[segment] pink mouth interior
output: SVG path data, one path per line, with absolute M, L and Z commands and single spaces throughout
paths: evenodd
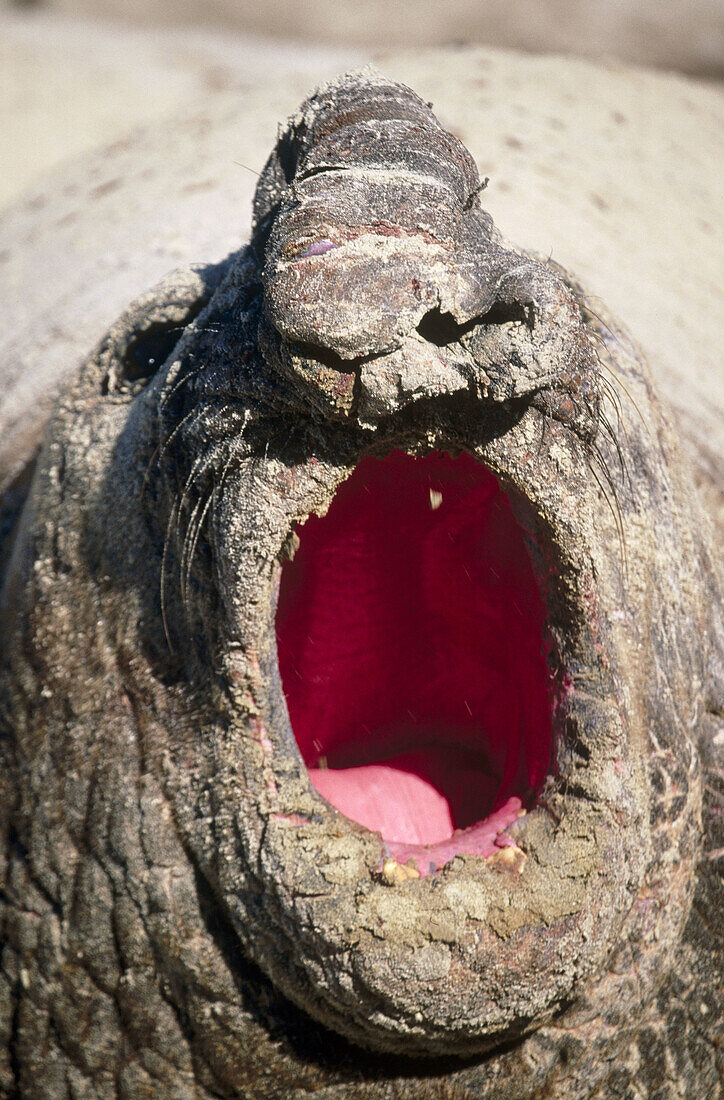
M 456 458 L 436 452 L 420 459 L 395 451 L 384 459 L 364 458 L 338 490 L 325 517 L 311 516 L 297 532 L 301 541 L 293 561 L 283 567 L 276 620 L 279 666 L 293 731 L 315 789 L 346 816 L 383 836 L 391 855 L 402 863 L 412 855 L 424 874 L 463 851 L 487 855 L 510 841 L 501 833 L 533 801 L 548 771 L 552 753 L 551 686 L 546 657 L 545 611 L 521 531 L 495 476 L 466 454 Z

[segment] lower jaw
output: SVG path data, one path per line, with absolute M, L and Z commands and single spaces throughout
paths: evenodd
M 534 804 L 552 763 L 555 690 L 549 666 L 553 650 L 546 614 L 523 535 L 496 477 L 472 458 L 435 452 L 419 458 L 393 451 L 385 460 L 364 458 L 338 490 L 325 517 L 311 517 L 297 532 L 300 541 L 294 560 L 283 569 L 276 619 L 279 666 L 293 732 L 315 789 L 348 818 L 381 835 L 388 856 L 424 877 L 463 852 L 488 857 L 514 843 L 504 830 Z
M 504 830 L 526 813 L 518 796 L 510 796 L 497 809 L 466 829 L 455 829 L 447 800 L 433 785 L 420 780 L 415 774 L 393 766 L 372 765 L 367 767 L 350 770 L 309 769 L 310 780 L 317 791 L 346 816 L 382 836 L 386 855 L 399 864 L 408 866 L 414 874 L 423 877 L 440 869 L 458 855 L 464 853 L 489 857 L 516 842 Z M 401 820 L 405 833 L 420 839 L 395 840 L 392 835 L 400 831 Z M 413 803 L 412 812 L 404 813 Z

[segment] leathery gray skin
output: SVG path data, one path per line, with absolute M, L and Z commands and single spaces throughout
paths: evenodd
M 721 1095 L 721 882 L 715 858 L 722 844 L 721 628 L 718 587 L 685 465 L 642 358 L 612 318 L 588 311 L 582 290 L 566 273 L 506 245 L 480 206 L 480 181 L 469 154 L 410 90 L 368 72 L 343 77 L 312 95 L 282 134 L 258 184 L 252 244 L 220 266 L 177 273 L 130 307 L 91 356 L 57 408 L 9 547 L 2 606 L 4 887 L 0 1020 L 4 1096 L 476 1097 L 715 1097 Z M 326 507 L 362 456 L 392 451 L 472 453 L 501 479 L 524 531 L 547 612 L 563 694 L 555 716 L 556 760 L 537 803 L 509 831 L 516 841 L 512 861 L 463 854 L 424 879 L 384 874 L 382 838 L 338 814 L 312 787 L 291 731 L 277 666 L 274 620 L 281 565 L 293 551 L 295 526 Z

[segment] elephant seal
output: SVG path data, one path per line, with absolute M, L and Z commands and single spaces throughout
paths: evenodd
M 127 309 L 59 401 L 26 500 L 7 509 L 10 548 L 2 598 L 5 853 L 2 994 L 6 1093 L 24 1096 L 692 1096 L 719 1095 L 721 839 L 721 662 L 719 589 L 686 469 L 640 353 L 566 272 L 506 244 L 479 203 L 483 185 L 470 155 L 411 90 L 368 72 L 343 76 L 312 95 L 282 133 L 257 186 L 251 244 L 220 264 L 175 275 Z

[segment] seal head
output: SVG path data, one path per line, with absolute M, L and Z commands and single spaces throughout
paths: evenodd
M 638 1015 L 655 995 L 689 911 L 700 835 L 700 727 L 705 711 L 708 562 L 684 483 L 671 466 L 675 447 L 641 359 L 612 320 L 592 315 L 581 290 L 563 271 L 506 245 L 479 204 L 481 185 L 470 155 L 410 90 L 369 73 L 348 75 L 315 93 L 283 132 L 259 182 L 251 245 L 220 268 L 191 274 L 175 297 L 157 291 L 119 322 L 62 401 L 17 538 L 5 592 L 17 836 L 28 851 L 54 803 L 66 807 L 47 848 L 90 852 L 89 897 L 130 880 L 146 942 L 187 990 L 198 991 L 200 954 L 216 996 L 244 953 L 300 1008 L 357 1045 L 409 1055 L 474 1055 L 521 1038 L 571 1010 Z M 43 871 L 64 935 L 88 933 L 88 914 L 66 885 L 84 864 Z M 212 908 L 225 929 L 223 967 L 207 920 Z M 185 992 L 185 1011 L 202 1027 L 195 993 Z M 611 1027 L 594 1038 L 608 1050 Z

